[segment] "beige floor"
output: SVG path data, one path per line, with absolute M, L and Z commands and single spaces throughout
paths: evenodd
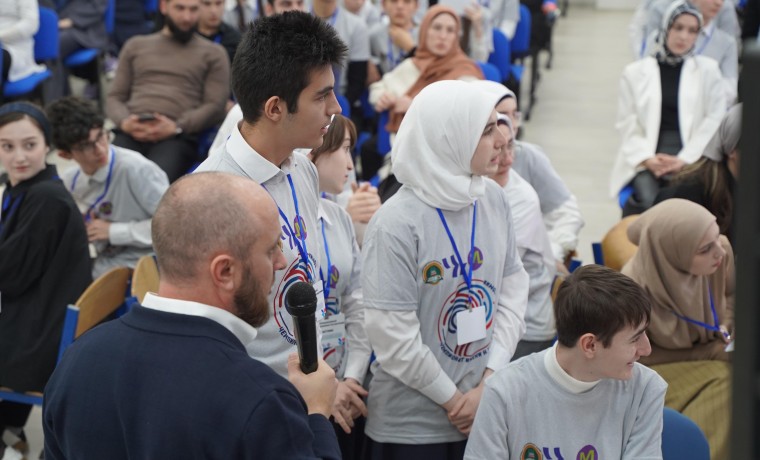
M 577 197 L 586 222 L 578 249 L 584 264 L 593 262 L 590 247 L 591 242 L 600 240 L 604 233 L 619 217 L 620 213 L 616 203 L 607 197 L 608 179 L 618 142 L 618 137 L 614 129 L 619 76 L 630 57 L 626 43 L 626 28 L 631 12 L 623 11 L 601 11 L 571 7 L 568 16 L 560 20 L 555 30 L 554 39 L 555 56 L 552 70 L 542 70 L 540 85 L 537 90 L 538 101 L 533 111 L 531 120 L 525 124 L 525 139 L 543 146 L 560 174 Z M 26 430 L 31 446 L 31 458 L 36 458 L 42 447 L 41 410 L 35 407 Z

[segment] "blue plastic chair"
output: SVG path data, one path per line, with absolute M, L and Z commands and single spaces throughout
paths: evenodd
M 39 27 L 37 32 L 34 36 L 34 57 L 37 62 L 44 62 L 53 61 L 58 58 L 59 46 L 58 16 L 52 9 L 41 7 L 39 9 Z M 4 87 L 3 94 L 4 98 L 19 98 L 32 92 L 44 81 L 52 76 L 52 72 L 49 68 L 13 82 L 6 82 Z
M 494 50 L 490 55 L 487 62 L 497 67 L 502 77 L 502 82 L 507 81 L 512 73 L 511 56 L 511 45 L 507 36 L 497 28 L 493 28 L 493 40 Z M 516 75 L 515 74 L 515 79 L 519 80 Z
M 64 320 L 61 338 L 59 344 L 57 363 L 60 361 L 67 347 L 72 344 L 74 340 L 116 312 L 125 304 L 125 300 L 131 296 L 130 287 L 130 281 L 131 269 L 127 267 L 119 267 L 111 270 L 102 275 L 89 286 L 77 301 L 75 305 L 68 305 Z M 39 406 L 43 405 L 43 394 L 36 392 L 23 393 L 4 390 L 0 390 L 0 400 Z
M 97 67 L 98 81 L 98 99 L 101 109 L 104 109 L 106 97 L 106 86 L 105 57 L 106 49 L 87 48 L 78 50 L 63 58 L 63 63 L 65 67 L 70 68 L 79 67 L 95 61 Z M 114 30 L 115 18 L 115 0 L 109 0 L 104 15 L 104 19 L 107 35 L 111 36 Z
M 347 98 L 340 94 L 336 93 L 335 95 L 338 102 L 341 108 L 341 115 L 350 119 L 351 115 L 351 109 L 350 104 Z
M 377 150 L 380 155 L 385 156 L 391 149 L 390 137 L 390 133 L 387 131 L 386 126 L 389 121 L 389 111 L 386 110 L 380 113 L 378 121 L 377 136 Z
M 151 15 L 157 12 L 158 8 L 159 0 L 145 0 L 144 5 L 145 14 L 147 15 Z
M 494 65 L 489 63 L 483 62 L 478 61 L 477 63 L 479 66 L 486 80 L 492 81 L 500 83 L 502 82 L 502 76 L 498 68 Z
M 527 6 L 520 4 L 520 18 L 516 28 L 514 36 L 511 42 L 512 59 L 522 59 L 530 54 L 531 22 L 531 13 Z
M 64 56 L 64 65 L 67 67 L 78 67 L 90 63 L 98 57 L 102 50 L 93 48 L 86 48 L 84 49 L 78 50 L 68 56 Z M 115 21 L 115 0 L 109 0 L 104 16 L 104 20 L 106 29 L 106 33 L 110 36 L 113 32 Z
M 594 259 L 594 263 L 598 265 L 604 265 L 604 259 L 603 255 L 602 242 L 592 242 L 592 250 Z
M 633 193 L 634 190 L 632 185 L 628 185 L 621 189 L 621 190 L 618 195 L 618 203 L 621 209 L 624 208 L 625 205 L 629 198 Z
M 686 416 L 670 408 L 665 407 L 663 413 L 662 452 L 663 456 L 663 460 L 710 460 L 710 451 L 708 441 L 699 426 Z

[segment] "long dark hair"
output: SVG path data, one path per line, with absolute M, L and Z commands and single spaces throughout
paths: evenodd
M 674 179 L 673 183 L 686 183 L 694 181 L 703 185 L 703 192 L 708 200 L 709 209 L 716 217 L 721 233 L 726 235 L 731 224 L 734 205 L 730 182 L 731 175 L 727 165 L 727 157 L 724 156 L 722 161 L 718 162 L 706 157 L 702 157 L 696 162 L 685 167 Z

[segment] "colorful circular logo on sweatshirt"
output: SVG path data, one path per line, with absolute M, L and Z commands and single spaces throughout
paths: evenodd
M 273 300 L 273 316 L 280 334 L 285 340 L 294 345 L 296 343 L 292 326 L 292 320 L 285 307 L 285 295 L 290 287 L 295 283 L 300 281 L 309 282 L 309 277 L 306 270 L 313 271 L 313 267 L 310 263 L 307 269 L 299 258 L 294 259 L 286 270 L 286 273 L 277 286 Z
M 423 282 L 426 284 L 437 285 L 443 278 L 443 267 L 441 263 L 435 260 L 426 264 L 423 269 Z
M 485 339 L 462 345 L 457 345 L 457 332 L 456 315 L 470 308 L 470 295 L 472 299 L 473 308 L 483 306 L 486 310 L 486 330 L 491 329 L 493 324 L 493 296 L 482 280 L 475 279 L 472 283 L 472 290 L 469 291 L 467 285 L 464 281 L 459 284 L 456 291 L 447 298 L 441 308 L 438 320 L 438 333 L 441 350 L 451 359 L 457 361 L 474 358 L 480 355 L 482 351 L 488 348 L 490 344 L 490 339 Z
M 585 445 L 579 452 L 575 460 L 600 460 L 599 454 L 596 448 L 592 445 Z
M 538 447 L 531 443 L 529 443 L 524 446 L 519 460 L 542 460 L 543 458 L 541 451 Z

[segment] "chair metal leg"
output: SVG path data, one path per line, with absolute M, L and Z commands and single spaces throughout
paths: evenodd
M 108 79 L 106 73 L 105 65 L 106 61 L 106 55 L 105 51 L 98 54 L 97 61 L 98 85 L 98 102 L 101 112 L 105 114 L 105 109 L 107 93 L 107 89 Z

